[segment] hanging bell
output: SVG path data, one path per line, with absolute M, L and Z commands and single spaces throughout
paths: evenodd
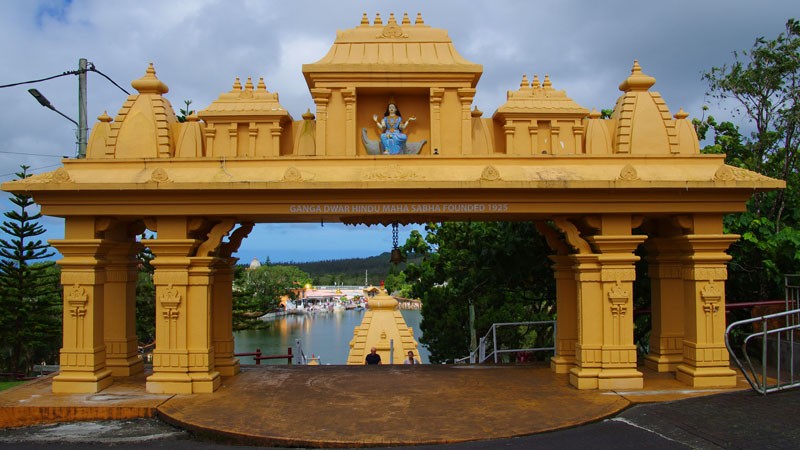
M 396 265 L 400 263 L 405 261 L 405 259 L 402 254 L 401 250 L 398 248 L 393 248 L 391 252 L 390 261 L 391 263 Z

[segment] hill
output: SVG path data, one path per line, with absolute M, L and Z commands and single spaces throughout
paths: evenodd
M 385 252 L 379 255 L 365 258 L 354 258 L 297 263 L 293 262 L 281 262 L 276 264 L 296 266 L 310 275 L 316 285 L 331 285 L 335 284 L 352 285 L 379 285 L 392 270 L 401 271 L 405 264 L 399 264 L 396 269 L 389 261 L 390 253 Z

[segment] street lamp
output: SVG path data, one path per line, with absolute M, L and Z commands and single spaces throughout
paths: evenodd
M 88 62 L 84 57 L 79 60 L 79 70 L 76 72 L 69 72 L 78 74 L 79 78 L 79 99 L 78 110 L 80 123 L 72 119 L 59 111 L 36 89 L 29 89 L 28 92 L 44 107 L 49 108 L 76 125 L 78 129 L 77 135 L 78 143 L 78 158 L 82 158 L 86 157 L 87 137 L 86 96 L 86 71 L 89 70 L 94 70 L 94 65 L 89 69 Z

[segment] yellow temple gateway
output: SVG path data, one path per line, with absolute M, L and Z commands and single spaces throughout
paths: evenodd
M 352 224 L 423 223 L 429 221 L 533 221 L 549 242 L 557 288 L 557 353 L 550 366 L 580 389 L 633 389 L 643 387 L 633 336 L 634 249 L 645 245 L 652 292 L 652 329 L 647 367 L 672 374 L 690 386 L 734 386 L 735 378 L 724 343 L 727 247 L 739 237 L 723 233 L 723 215 L 741 211 L 754 192 L 784 188 L 783 182 L 725 164 L 723 155 L 700 155 L 698 139 L 685 112 L 671 113 L 664 99 L 651 89 L 656 82 L 635 61 L 628 77 L 620 67 L 621 93 L 610 119 L 577 104 L 546 75 L 524 77 L 490 117 L 472 105 L 483 67 L 460 57 L 446 31 L 404 14 L 401 19 L 364 16 L 355 28 L 339 31 L 328 55 L 302 69 L 316 108 L 294 119 L 262 79 L 238 79 L 208 107 L 180 124 L 152 65 L 132 85 L 137 92 L 123 101 L 114 119 L 104 113 L 93 128 L 85 159 L 65 159 L 57 170 L 1 185 L 3 190 L 33 195 L 43 214 L 65 218 L 65 237 L 50 242 L 61 254 L 64 312 L 60 372 L 53 380 L 54 392 L 99 392 L 114 382 L 114 377 L 141 373 L 144 365 L 137 357 L 134 309 L 137 253 L 146 246 L 155 254 L 156 346 L 146 391 L 154 393 L 209 393 L 239 371 L 231 327 L 231 283 L 236 252 L 256 222 L 337 222 Z M 140 239 L 146 229 L 153 239 Z

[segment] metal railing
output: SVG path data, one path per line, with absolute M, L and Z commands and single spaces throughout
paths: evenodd
M 739 321 L 730 324 L 726 329 L 725 342 L 731 357 L 740 369 L 748 382 L 754 390 L 764 395 L 768 393 L 783 390 L 800 386 L 800 377 L 798 377 L 796 366 L 800 363 L 800 356 L 795 359 L 795 354 L 800 353 L 800 343 L 796 336 L 800 336 L 800 308 L 787 311 Z M 732 331 L 745 325 L 761 323 L 761 331 L 753 332 L 745 337 L 741 346 L 741 360 L 732 347 L 731 340 Z M 769 328 L 779 322 L 779 328 Z
M 551 351 L 555 353 L 556 320 L 548 321 L 533 321 L 523 322 L 497 323 L 493 324 L 488 332 L 480 339 L 477 347 L 466 357 L 454 360 L 457 365 L 461 363 L 480 364 L 492 359 L 495 364 L 499 362 L 499 354 L 526 352 Z M 497 329 L 506 326 L 535 326 L 545 328 L 552 325 L 553 346 L 545 347 L 518 348 L 508 349 L 503 349 L 498 347 Z

